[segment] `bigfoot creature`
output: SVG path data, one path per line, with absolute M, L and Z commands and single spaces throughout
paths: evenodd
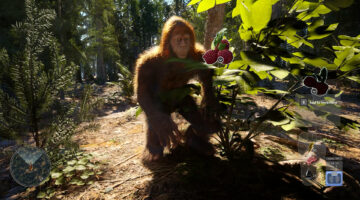
M 215 98 L 212 86 L 212 77 L 213 71 L 209 69 L 187 71 L 184 64 L 180 62 L 166 62 L 170 58 L 190 59 L 194 61 L 203 62 L 202 55 L 205 51 L 201 45 L 195 42 L 195 36 L 193 27 L 185 20 L 179 17 L 173 16 L 165 24 L 162 31 L 161 41 L 159 46 L 155 46 L 141 54 L 137 60 L 135 70 L 134 87 L 138 102 L 145 113 L 147 122 L 147 136 L 145 153 L 143 159 L 147 161 L 152 161 L 157 160 L 163 156 L 164 147 L 173 145 L 175 146 L 180 142 L 181 134 L 178 130 L 176 125 L 172 120 L 170 114 L 175 111 L 179 113 L 191 124 L 185 133 L 185 145 L 203 155 L 214 155 L 214 149 L 209 140 L 210 133 L 214 132 L 219 128 L 218 122 L 207 119 L 215 119 L 209 116 L 209 108 L 217 108 L 218 104 Z M 161 98 L 163 94 L 186 87 L 191 78 L 198 78 L 202 86 L 202 97 L 201 108 L 207 109 L 199 109 L 194 99 L 189 95 L 182 98 L 175 98 L 165 100 Z

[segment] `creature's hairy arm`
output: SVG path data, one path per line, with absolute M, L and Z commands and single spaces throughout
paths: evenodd
M 137 99 L 141 107 L 147 115 L 151 116 L 152 115 L 156 115 L 161 113 L 159 109 L 159 107 L 158 102 L 155 101 L 155 97 L 154 97 L 156 86 L 155 74 L 156 74 L 154 67 L 153 67 L 148 63 L 146 63 L 138 67 L 137 72 L 137 77 L 136 83 L 137 81 L 136 89 Z
M 216 105 L 216 100 L 213 87 L 213 77 L 212 79 L 213 73 L 214 73 L 212 69 L 207 69 L 205 70 L 199 70 L 199 78 L 200 82 L 202 85 L 202 89 L 201 93 L 202 97 L 202 105 L 205 106 L 212 106 Z
M 177 128 L 175 124 L 172 120 L 170 115 L 165 113 L 161 111 L 161 104 L 159 100 L 154 96 L 156 92 L 156 87 L 158 87 L 158 83 L 156 81 L 156 64 L 144 64 L 141 66 L 139 66 L 137 73 L 137 88 L 136 86 L 137 99 L 141 107 L 144 111 L 146 115 L 148 122 L 149 128 L 154 131 L 158 138 L 160 143 L 162 147 L 168 146 L 172 143 L 176 145 L 178 142 L 179 135 L 180 133 Z

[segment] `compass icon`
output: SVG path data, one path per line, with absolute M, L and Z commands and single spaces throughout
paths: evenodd
M 50 161 L 44 150 L 34 147 L 20 147 L 14 154 L 11 159 L 10 166 L 10 171 L 13 178 L 17 183 L 25 187 L 32 187 L 37 186 L 44 180 L 49 176 L 50 172 L 51 164 L 50 166 Z

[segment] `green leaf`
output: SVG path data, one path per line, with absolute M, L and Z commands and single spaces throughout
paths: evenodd
M 341 71 L 346 72 L 356 69 L 357 67 L 353 65 L 346 64 L 340 68 Z
M 319 68 L 325 67 L 329 70 L 334 70 L 338 67 L 335 64 L 329 63 L 325 60 L 320 58 L 311 59 L 309 58 L 305 58 L 303 61 L 308 64 L 312 65 L 316 67 L 321 67 Z
M 76 170 L 83 171 L 81 170 L 86 170 L 86 167 L 83 165 L 77 165 L 76 168 Z
M 249 30 L 244 29 L 243 23 L 239 28 L 238 32 L 239 32 L 240 37 L 243 41 L 247 41 L 251 39 L 252 35 L 251 31 Z
M 50 180 L 50 176 L 47 177 L 47 178 L 43 180 L 40 184 L 40 186 L 44 185 L 46 182 Z
M 196 4 L 202 0 L 191 0 L 188 4 L 187 6 L 193 5 Z
M 323 5 L 319 5 L 313 12 L 315 17 L 318 17 L 322 14 L 326 14 L 330 12 L 331 12 L 331 10 L 325 6 Z
M 276 70 L 273 70 L 269 72 L 274 75 L 276 77 L 280 79 L 282 79 L 286 78 L 289 74 L 290 72 L 286 70 L 280 69 Z
M 259 32 L 262 29 L 267 25 L 271 18 L 272 9 L 272 5 L 270 1 L 268 0 L 258 0 L 252 5 L 251 10 L 251 15 L 252 27 L 253 27 L 255 32 Z
M 67 165 L 75 165 L 77 161 L 75 160 L 71 160 L 67 162 Z
M 218 5 L 232 1 L 230 0 L 216 0 L 216 4 Z
M 75 170 L 75 167 L 69 166 L 67 166 L 64 170 L 63 168 L 63 172 L 67 173 Z
M 199 5 L 197 9 L 197 13 L 200 13 L 208 10 L 214 7 L 215 5 L 215 0 L 202 0 Z
M 51 178 L 56 179 L 60 177 L 61 175 L 62 177 L 62 173 L 60 172 L 52 172 L 50 173 L 51 177 Z
M 89 178 L 89 174 L 84 172 L 80 177 L 80 178 L 85 180 Z
M 135 116 L 138 117 L 143 111 L 141 107 L 139 106 L 136 111 L 136 112 Z
M 64 184 L 64 180 L 65 180 L 63 176 L 62 176 L 58 178 L 57 178 L 55 182 L 55 185 L 60 185 Z
M 65 175 L 65 177 L 71 177 L 75 175 L 75 171 L 70 171 L 72 172 L 67 172 Z
M 246 29 L 250 28 L 252 24 L 251 13 L 252 1 L 250 0 L 238 0 L 237 3 L 236 8 L 233 10 L 238 9 L 239 9 L 241 20 L 242 18 L 243 25 L 245 29 Z
M 344 91 L 342 90 L 337 94 L 335 96 L 336 98 L 340 96 Z
M 293 129 L 297 127 L 297 123 L 296 120 L 293 120 L 288 124 L 283 125 L 280 127 L 286 131 L 292 130 Z
M 75 178 L 73 178 L 69 183 L 69 184 L 76 185 L 80 186 L 85 184 L 82 180 Z
M 89 161 L 89 159 L 85 158 L 83 158 L 79 160 L 77 164 L 82 165 L 84 165 L 88 163 Z
M 342 51 L 337 51 L 335 52 L 336 56 L 335 60 L 334 58 L 334 63 L 338 66 L 340 66 L 345 60 L 349 60 L 350 59 L 354 56 L 354 52 L 353 48 L 347 48 Z
M 41 199 L 46 197 L 46 193 L 42 191 L 37 194 L 36 198 L 40 198 Z
M 279 94 L 287 94 L 290 92 L 283 90 L 279 90 L 273 89 L 275 90 L 265 89 L 267 90 L 263 91 L 264 93 Z
M 357 82 L 360 83 L 360 77 L 358 76 L 347 76 L 349 77 L 345 77 L 349 79 Z
M 258 77 L 262 80 L 268 78 L 270 80 L 274 79 L 273 78 L 268 72 L 264 71 L 257 72 L 257 71 L 251 69 L 250 71 L 253 71 L 257 76 L 258 74 Z
M 229 69 L 238 69 L 244 65 L 245 64 L 247 63 L 242 60 L 237 60 L 232 62 L 229 64 L 228 70 Z
M 236 2 L 236 6 L 235 7 L 232 11 L 232 18 L 236 17 L 236 16 L 240 15 L 240 8 L 241 0 L 237 0 Z
M 274 69 L 274 67 L 272 66 L 267 65 L 263 64 L 253 63 L 255 64 L 251 64 L 251 68 L 255 70 L 257 72 L 264 71 L 268 71 Z
M 279 121 L 275 121 L 269 120 L 269 122 L 275 126 L 278 126 L 290 123 L 290 119 L 289 118 L 285 118 Z
M 350 59 L 346 62 L 347 64 L 356 66 L 360 65 L 360 54 L 357 54 L 351 58 L 348 58 Z

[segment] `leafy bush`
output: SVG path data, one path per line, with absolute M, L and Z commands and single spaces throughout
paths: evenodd
M 40 190 L 37 195 L 37 198 L 44 198 L 49 199 L 54 196 L 58 192 L 65 189 L 69 186 L 73 185 L 78 186 L 89 185 L 93 184 L 96 179 L 99 179 L 99 175 L 103 174 L 100 168 L 100 163 L 92 161 L 90 160 L 94 157 L 90 154 L 86 154 L 82 152 L 77 152 L 74 157 L 66 160 L 64 160 L 51 170 L 49 177 L 42 182 L 40 186 Z
M 308 123 L 297 112 L 286 109 L 291 105 L 300 106 L 295 98 L 304 98 L 305 94 L 298 93 L 297 90 L 303 86 L 303 78 L 308 75 L 318 74 L 321 68 L 326 68 L 329 72 L 329 79 L 348 80 L 359 82 L 360 76 L 356 72 L 360 65 L 359 59 L 360 35 L 356 37 L 351 37 L 343 35 L 338 36 L 340 45 L 332 45 L 313 46 L 333 33 L 339 24 L 325 24 L 322 16 L 329 13 L 351 5 L 352 0 L 338 1 L 331 0 L 313 1 L 295 0 L 284 16 L 272 19 L 272 7 L 279 0 L 237 0 L 232 12 L 232 18 L 241 17 L 241 24 L 238 24 L 238 33 L 240 37 L 229 39 L 229 41 L 235 41 L 242 40 L 245 44 L 242 48 L 233 50 L 235 58 L 233 62 L 225 66 L 215 66 L 216 76 L 215 85 L 218 89 L 218 96 L 221 103 L 227 106 L 227 112 L 221 113 L 220 117 L 224 123 L 224 129 L 219 132 L 219 140 L 223 155 L 232 158 L 243 149 L 251 152 L 251 143 L 250 139 L 261 133 L 258 129 L 262 123 L 270 123 L 287 131 L 296 128 L 306 127 Z M 256 117 L 254 111 L 249 117 L 242 119 L 236 117 L 236 107 L 243 105 L 254 104 L 253 100 L 245 98 L 242 94 L 255 95 L 261 93 L 265 94 L 278 100 L 273 106 L 261 115 Z M 308 105 L 307 107 L 303 107 L 332 122 L 340 129 L 359 129 L 360 125 L 354 121 L 325 110 L 319 110 L 316 106 Z M 279 80 L 286 85 L 287 89 L 273 89 L 268 86 L 259 86 L 259 80 Z M 215 6 L 215 1 L 193 0 L 188 5 L 193 5 L 200 2 L 197 12 L 203 12 Z M 242 139 L 239 132 L 242 127 L 248 127 L 248 134 Z M 278 108 L 278 104 L 283 101 L 289 102 L 287 106 Z M 223 30 L 216 36 L 222 38 L 227 34 Z M 216 4 L 221 4 L 229 1 L 216 1 Z M 324 97 L 328 100 L 335 100 L 330 97 Z M 334 108 L 338 105 L 327 105 Z M 337 96 L 341 95 L 341 91 Z

